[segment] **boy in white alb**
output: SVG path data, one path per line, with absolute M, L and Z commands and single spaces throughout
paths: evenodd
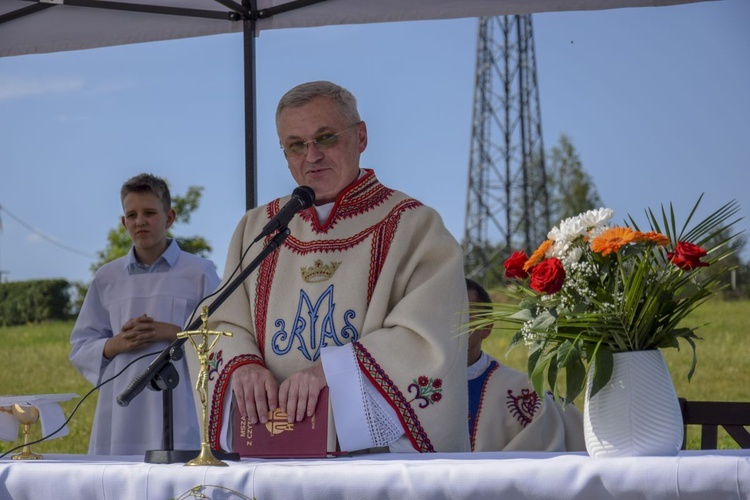
M 200 300 L 215 290 L 219 280 L 212 262 L 181 250 L 175 240 L 167 238 L 167 231 L 175 219 L 168 187 L 163 180 L 148 174 L 141 174 L 127 181 L 120 190 L 123 209 L 122 223 L 134 242 L 129 254 L 99 267 L 89 288 L 71 336 L 70 361 L 92 385 L 97 385 L 116 374 L 133 360 L 147 353 L 158 354 L 172 342 Z M 154 359 L 151 355 L 134 363 L 117 379 L 100 387 L 88 453 L 98 455 L 134 455 L 161 448 L 163 433 L 163 405 L 161 392 L 147 390 L 136 396 L 127 407 L 118 406 L 116 398 Z M 175 449 L 191 450 L 200 448 L 201 436 L 194 405 L 193 392 L 185 358 L 174 363 L 181 381 L 173 391 L 173 428 Z
M 469 394 L 469 428 L 472 451 L 585 451 L 582 414 L 575 406 L 569 405 L 564 410 L 549 393 L 539 396 L 535 391 L 526 374 L 505 366 L 481 350 L 481 342 L 491 334 L 491 327 L 473 331 L 469 338 L 468 376 Z M 489 295 L 483 287 L 471 279 L 465 279 L 471 310 L 477 310 L 483 304 L 492 304 Z

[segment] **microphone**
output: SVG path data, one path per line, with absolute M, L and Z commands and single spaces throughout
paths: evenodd
M 295 214 L 299 211 L 312 206 L 315 196 L 313 189 L 307 186 L 299 186 L 292 191 L 291 198 L 271 220 L 266 224 L 261 232 L 255 239 L 253 243 L 281 228 L 285 228 Z

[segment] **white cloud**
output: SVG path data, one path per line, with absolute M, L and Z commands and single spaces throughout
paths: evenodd
M 30 78 L 26 79 L 16 78 L 0 77 L 0 100 L 16 99 L 35 95 L 54 94 L 69 92 L 79 90 L 84 87 L 84 82 L 82 78 Z

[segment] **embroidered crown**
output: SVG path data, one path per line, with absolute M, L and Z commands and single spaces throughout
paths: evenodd
M 303 280 L 309 283 L 315 283 L 325 281 L 331 278 L 341 263 L 342 262 L 330 262 L 329 264 L 325 264 L 319 259 L 315 261 L 313 266 L 307 267 L 303 266 L 300 269 Z

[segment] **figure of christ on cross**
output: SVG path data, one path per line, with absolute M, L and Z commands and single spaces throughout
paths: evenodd
M 201 314 L 202 325 L 199 330 L 185 331 L 177 333 L 177 338 L 187 338 L 193 346 L 197 354 L 199 362 L 199 371 L 195 387 L 200 399 L 202 410 L 202 447 L 200 455 L 195 459 L 187 463 L 187 465 L 227 465 L 214 457 L 209 445 L 207 436 L 208 432 L 207 397 L 209 366 L 209 356 L 219 339 L 223 336 L 232 337 L 232 332 L 212 331 L 207 329 L 208 315 L 208 307 L 204 305 Z M 202 337 L 199 345 L 193 338 L 198 335 Z M 209 345 L 209 336 L 215 337 Z

